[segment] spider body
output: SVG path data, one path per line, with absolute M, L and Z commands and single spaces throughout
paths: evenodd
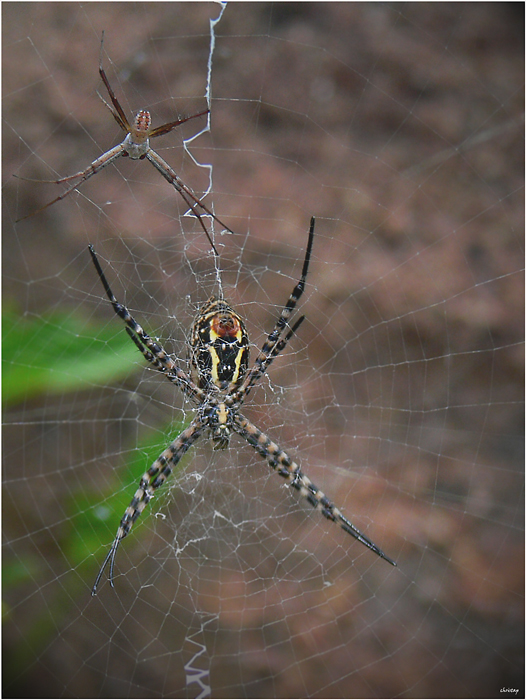
M 249 341 L 243 320 L 224 300 L 211 297 L 202 307 L 193 324 L 189 349 L 190 375 L 179 368 L 167 352 L 143 330 L 124 305 L 117 301 L 106 279 L 94 250 L 89 247 L 94 265 L 116 314 L 124 321 L 128 334 L 148 362 L 181 390 L 196 406 L 195 414 L 190 424 L 163 452 L 141 478 L 138 488 L 122 518 L 112 545 L 100 569 L 92 590 L 94 596 L 106 567 L 110 565 L 109 579 L 112 587 L 116 552 L 120 544 L 151 499 L 190 447 L 204 434 L 209 434 L 215 449 L 226 449 L 234 433 L 245 440 L 282 478 L 326 518 L 339 524 L 346 532 L 394 566 L 395 562 L 350 522 L 335 505 L 302 471 L 299 465 L 270 438 L 241 414 L 240 409 L 251 390 L 273 361 L 282 351 L 304 320 L 303 315 L 283 334 L 296 305 L 304 291 L 314 237 L 314 218 L 312 218 L 301 278 L 295 286 L 259 353 L 252 368 L 248 371 Z
M 185 117 L 152 129 L 150 111 L 140 110 L 130 125 L 121 105 L 112 89 L 102 66 L 102 37 L 99 65 L 99 73 L 108 93 L 112 106 L 101 97 L 103 102 L 109 110 L 122 131 L 126 133 L 124 140 L 118 145 L 109 150 L 95 160 L 84 170 L 69 176 L 55 180 L 35 180 L 39 182 L 48 182 L 57 184 L 77 180 L 67 190 L 47 204 L 33 212 L 18 219 L 16 223 L 33 216 L 66 197 L 78 188 L 81 183 L 87 180 L 120 157 L 129 157 L 133 160 L 148 160 L 175 189 L 198 220 L 201 227 L 206 235 L 215 254 L 218 254 L 209 232 L 204 223 L 198 209 L 214 219 L 218 224 L 231 233 L 233 233 L 191 190 L 164 159 L 150 146 L 150 139 L 166 134 L 189 120 L 209 114 L 209 108 L 189 117 Z M 26 180 L 30 178 L 18 178 Z

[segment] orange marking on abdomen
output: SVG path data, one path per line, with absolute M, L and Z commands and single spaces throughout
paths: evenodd
M 140 110 L 135 118 L 133 127 L 130 135 L 133 146 L 143 146 L 148 140 L 151 122 L 151 117 L 149 112 L 145 110 Z M 145 157 L 146 153 L 138 152 L 130 152 L 131 157 L 137 159 Z
M 136 131 L 144 133 L 149 131 L 151 124 L 151 116 L 148 110 L 140 110 L 136 116 L 135 121 L 135 127 Z
M 232 315 L 229 316 L 215 315 L 211 321 L 211 326 L 212 330 L 219 338 L 226 339 L 240 339 L 241 335 L 241 326 L 237 317 Z

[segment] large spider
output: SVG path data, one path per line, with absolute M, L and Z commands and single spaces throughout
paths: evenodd
M 166 134 L 187 121 L 208 114 L 210 110 L 208 109 L 188 117 L 182 118 L 152 129 L 150 112 L 146 110 L 139 110 L 131 126 L 110 85 L 102 65 L 103 33 L 99 62 L 99 74 L 106 88 L 113 106 L 112 107 L 99 95 L 102 101 L 110 111 L 118 125 L 126 134 L 125 139 L 118 145 L 107 151 L 84 170 L 73 175 L 54 180 L 33 180 L 29 178 L 19 178 L 25 180 L 58 184 L 72 180 L 79 180 L 62 194 L 41 208 L 17 220 L 17 223 L 35 215 L 68 196 L 83 182 L 90 178 L 119 157 L 129 157 L 133 160 L 142 160 L 146 158 L 177 191 L 198 220 L 210 243 L 216 256 L 217 251 L 208 231 L 197 208 L 199 207 L 227 231 L 232 232 L 184 183 L 164 159 L 150 147 L 149 139 Z
M 120 543 L 126 536 L 153 496 L 157 488 L 161 486 L 186 452 L 204 433 L 208 433 L 217 449 L 226 449 L 234 432 L 246 440 L 268 463 L 282 477 L 328 519 L 338 523 L 344 530 L 391 564 L 397 566 L 382 550 L 357 529 L 303 472 L 295 461 L 256 426 L 240 413 L 240 408 L 253 387 L 284 348 L 305 318 L 301 316 L 283 337 L 283 332 L 304 290 L 313 243 L 315 219 L 310 221 L 309 237 L 300 280 L 294 288 L 273 329 L 262 346 L 253 366 L 248 372 L 249 342 L 243 319 L 223 300 L 212 297 L 203 305 L 194 321 L 190 342 L 190 376 L 179 368 L 165 350 L 147 334 L 131 315 L 126 307 L 117 301 L 103 272 L 93 247 L 88 246 L 94 265 L 116 314 L 125 322 L 127 332 L 147 361 L 167 378 L 178 386 L 186 396 L 196 404 L 196 412 L 190 424 L 164 451 L 142 477 L 137 490 L 122 518 L 112 545 L 100 569 L 92 589 L 94 596 L 106 567 L 110 563 L 109 581 L 113 588 L 115 556 Z

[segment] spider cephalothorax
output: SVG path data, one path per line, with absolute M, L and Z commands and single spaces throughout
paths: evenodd
M 195 414 L 189 425 L 163 452 L 141 478 L 138 489 L 121 519 L 114 541 L 100 569 L 92 590 L 94 596 L 106 567 L 110 563 L 109 579 L 112 586 L 116 551 L 153 496 L 156 489 L 161 486 L 184 455 L 203 434 L 209 434 L 217 450 L 228 447 L 234 432 L 242 438 L 293 488 L 328 519 L 338 523 L 345 531 L 395 567 L 396 563 L 350 522 L 335 505 L 302 471 L 299 465 L 283 450 L 240 412 L 243 403 L 254 386 L 285 347 L 304 319 L 303 315 L 283 334 L 296 305 L 304 291 L 314 237 L 314 218 L 312 218 L 301 277 L 261 349 L 252 368 L 248 370 L 249 341 L 243 320 L 224 300 L 211 297 L 202 307 L 193 324 L 189 350 L 191 371 L 189 375 L 180 368 L 166 351 L 144 331 L 125 307 L 117 301 L 106 279 L 94 250 L 89 246 L 93 262 L 115 312 L 125 323 L 127 332 L 146 360 L 169 380 L 177 385 L 196 406 Z

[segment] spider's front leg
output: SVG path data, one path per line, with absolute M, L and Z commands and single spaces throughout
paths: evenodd
M 93 263 L 108 297 L 116 314 L 124 321 L 128 334 L 146 360 L 171 381 L 177 385 L 189 398 L 199 401 L 204 400 L 204 392 L 198 387 L 193 382 L 175 363 L 163 347 L 152 339 L 132 316 L 126 306 L 117 301 L 103 271 L 93 246 L 89 245 L 88 247 Z
M 396 563 L 391 559 L 376 545 L 351 523 L 325 495 L 301 470 L 299 466 L 275 443 L 260 430 L 243 416 L 239 413 L 234 416 L 233 425 L 234 429 L 267 461 L 269 465 L 306 499 L 310 504 L 318 510 L 328 519 L 339 524 L 342 529 L 395 567 Z
M 86 170 L 77 173 L 57 180 L 38 180 L 20 177 L 16 175 L 14 177 L 28 181 L 53 184 L 59 184 L 73 180 L 78 180 L 75 184 L 69 187 L 66 191 L 44 206 L 29 214 L 16 220 L 15 224 L 32 217 L 65 198 L 79 187 L 81 184 L 89 179 L 98 172 L 124 154 L 124 146 L 120 144 L 107 152 L 91 163 Z
M 304 291 L 308 272 L 314 239 L 315 217 L 311 217 L 308 239 L 301 276 L 276 322 L 274 328 L 267 337 L 256 359 L 252 368 L 247 374 L 241 386 L 236 395 L 236 399 L 240 402 L 244 401 L 255 384 L 266 371 L 270 365 L 283 349 L 304 319 L 303 316 L 297 321 L 285 337 L 279 340 Z
M 121 520 L 113 543 L 100 569 L 92 589 L 92 596 L 96 595 L 98 587 L 106 567 L 110 563 L 109 581 L 113 588 L 114 565 L 116 553 L 121 541 L 128 535 L 132 527 L 152 498 L 156 489 L 160 487 L 169 476 L 174 468 L 188 450 L 198 439 L 201 435 L 205 426 L 202 420 L 196 417 L 188 427 L 164 451 L 141 478 L 139 486 Z

